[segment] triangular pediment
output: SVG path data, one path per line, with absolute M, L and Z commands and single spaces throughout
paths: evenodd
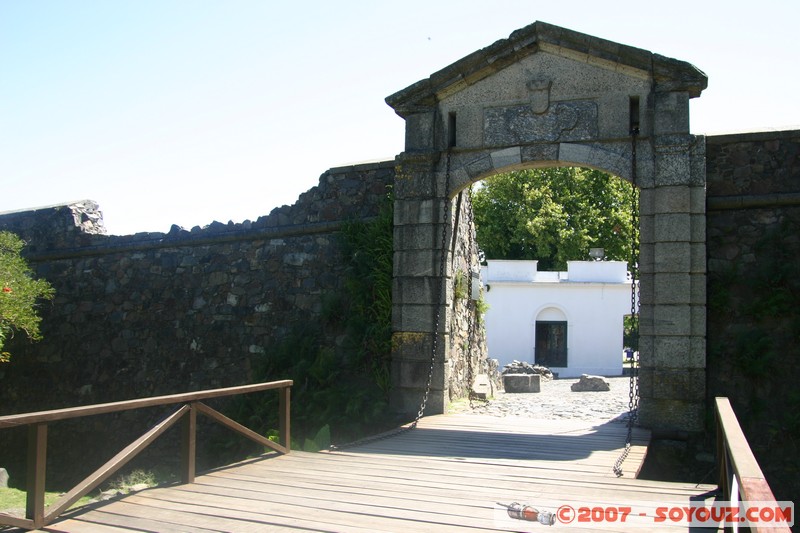
M 475 52 L 396 93 L 386 98 L 386 102 L 402 117 L 428 109 L 444 98 L 459 92 L 532 55 L 543 52 L 628 75 L 639 79 L 646 78 L 652 80 L 660 91 L 685 91 L 692 97 L 697 97 L 707 86 L 707 76 L 692 64 L 663 56 L 641 49 L 617 43 L 541 22 L 536 22 L 514 32 L 508 37 Z

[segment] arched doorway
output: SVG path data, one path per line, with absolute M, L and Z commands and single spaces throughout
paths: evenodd
M 387 102 L 406 120 L 406 150 L 398 156 L 394 193 L 395 197 L 393 327 L 393 404 L 401 411 L 416 412 L 434 351 L 433 380 L 428 406 L 431 412 L 443 412 L 447 397 L 449 361 L 455 356 L 448 329 L 450 308 L 441 289 L 439 262 L 453 260 L 447 244 L 453 226 L 466 223 L 453 209 L 455 195 L 472 183 L 494 174 L 521 168 L 552 166 L 584 166 L 609 172 L 635 184 L 640 190 L 640 245 L 641 321 L 640 419 L 644 426 L 695 431 L 704 427 L 705 365 L 705 185 L 704 140 L 689 133 L 689 98 L 698 97 L 708 82 L 704 74 L 690 64 L 546 24 L 537 22 L 387 98 Z
M 568 367 L 569 322 L 568 318 L 562 310 L 554 306 L 548 306 L 537 313 L 534 322 L 534 363 L 551 368 L 564 368 Z

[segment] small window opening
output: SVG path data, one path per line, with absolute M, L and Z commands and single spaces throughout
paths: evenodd
M 639 96 L 631 96 L 629 100 L 629 130 L 631 135 L 635 135 L 639 134 L 640 126 L 640 101 Z
M 448 140 L 447 144 L 448 148 L 452 148 L 456 146 L 456 112 L 450 112 L 448 116 Z

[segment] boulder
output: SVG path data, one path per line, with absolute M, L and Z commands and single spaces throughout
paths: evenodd
M 540 392 L 540 382 L 541 376 L 537 374 L 505 374 L 503 377 L 503 382 L 505 393 L 536 393 Z
M 8 474 L 6 469 L 4 468 L 0 468 L 0 488 L 8 488 L 9 475 Z
M 584 374 L 580 377 L 579 381 L 571 385 L 571 390 L 575 392 L 583 392 L 590 391 L 588 392 L 610 391 L 610 384 L 601 376 L 595 376 Z
M 473 397 L 479 399 L 485 400 L 494 395 L 493 392 L 491 382 L 489 376 L 486 374 L 478 374 L 474 379 L 472 390 Z
M 522 361 L 514 360 L 512 363 L 505 365 L 502 373 L 503 375 L 510 374 L 536 374 L 541 375 L 544 380 L 548 380 L 553 379 L 553 374 L 549 368 L 537 364 L 531 365 L 530 363 Z

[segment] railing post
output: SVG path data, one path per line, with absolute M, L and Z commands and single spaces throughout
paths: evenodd
M 287 453 L 291 452 L 291 431 L 290 414 L 291 408 L 290 404 L 291 390 L 289 386 L 279 389 L 279 428 L 280 436 L 279 436 L 281 445 L 285 447 Z
M 44 513 L 45 507 L 44 502 L 46 470 L 47 440 L 47 423 L 33 423 L 28 426 L 27 482 L 26 517 L 33 521 L 35 529 L 44 526 Z
M 718 409 L 715 409 L 716 433 L 716 453 L 718 472 L 718 485 L 722 492 L 722 497 L 727 499 L 727 452 L 724 439 L 726 439 L 722 430 L 722 422 L 720 418 L 720 414 Z
M 194 482 L 196 473 L 196 442 L 197 410 L 196 406 L 197 402 L 193 402 L 189 404 L 189 410 L 184 419 L 183 424 L 182 449 L 181 458 L 181 481 L 185 484 Z

